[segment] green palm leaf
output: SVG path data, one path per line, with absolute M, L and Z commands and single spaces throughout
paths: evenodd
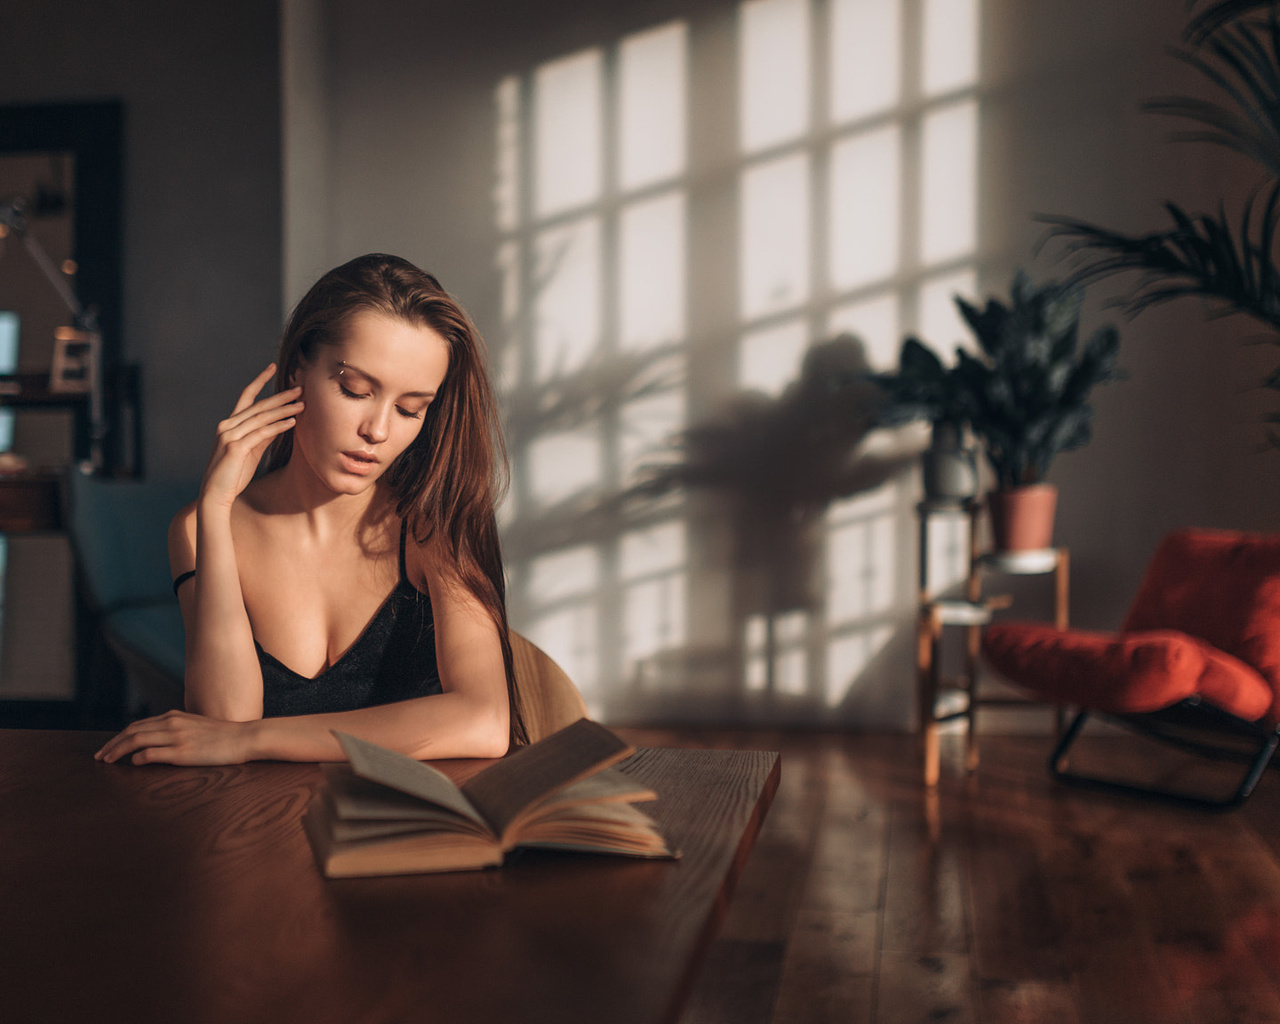
M 1184 33 L 1185 37 L 1194 44 L 1202 43 L 1225 25 L 1238 20 L 1245 15 L 1263 9 L 1274 9 L 1276 5 L 1275 0 L 1221 0 L 1213 4 L 1191 20 Z M 1195 6 L 1194 0 L 1189 5 L 1190 8 Z
M 1280 331 L 1280 299 L 1276 286 L 1280 280 L 1275 263 L 1274 242 L 1280 210 L 1280 184 L 1272 187 L 1260 213 L 1255 216 L 1253 200 L 1247 204 L 1237 229 L 1227 219 L 1225 214 L 1192 216 L 1173 203 L 1165 204 L 1172 226 L 1166 230 L 1133 236 L 1067 217 L 1038 217 L 1050 226 L 1049 237 L 1063 240 L 1067 252 L 1079 260 L 1070 283 L 1082 284 L 1127 272 L 1138 272 L 1138 281 L 1123 302 L 1128 312 L 1135 314 L 1151 306 L 1187 296 L 1197 296 L 1225 303 L 1229 312 L 1242 312 Z
M 1263 165 L 1274 178 L 1280 178 L 1280 23 L 1274 11 L 1265 24 L 1237 24 L 1212 37 L 1203 50 L 1191 51 L 1171 50 L 1173 55 L 1199 72 L 1224 92 L 1232 102 L 1231 108 L 1207 100 L 1185 97 L 1160 97 L 1143 105 L 1147 111 L 1183 118 L 1205 126 L 1205 130 L 1179 132 L 1175 137 L 1181 140 L 1210 142 L 1236 151 Z

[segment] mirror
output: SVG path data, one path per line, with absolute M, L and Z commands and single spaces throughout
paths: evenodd
M 0 107 L 0 209 L 18 205 L 21 230 L 9 230 L 0 243 L 0 309 L 17 313 L 21 323 L 16 372 L 47 375 L 57 361 L 55 333 L 72 325 L 72 314 L 60 292 L 93 314 L 100 337 L 101 408 L 91 408 L 92 402 L 63 401 L 62 406 L 74 410 L 66 438 L 49 416 L 29 427 L 14 425 L 14 447 L 43 465 L 92 460 L 100 473 L 138 472 L 135 431 L 124 410 L 133 408 L 119 369 L 121 313 L 120 261 L 123 110 L 118 102 Z M 13 404 L 59 403 L 55 396 L 33 397 Z M 15 372 L 0 365 L 0 374 Z
M 95 690 L 90 637 L 77 610 L 70 539 L 59 531 L 59 486 L 66 468 L 91 461 L 98 472 L 113 475 L 140 471 L 133 415 L 132 390 L 120 369 L 122 112 L 119 102 L 0 107 L 0 210 L 7 210 L 0 246 L 0 452 L 11 448 L 29 464 L 25 473 L 8 472 L 0 465 L 0 617 L 0 724 L 65 726 L 89 721 L 105 698 Z M 95 396 L 50 388 L 50 371 L 61 366 L 63 377 L 76 377 L 67 330 L 75 325 L 73 304 L 95 312 L 100 387 Z
M 53 272 L 64 289 L 71 289 L 75 281 L 73 180 L 75 163 L 73 155 L 64 151 L 0 155 L 0 271 L 0 313 L 5 323 L 5 345 L 0 351 L 0 374 L 36 375 L 52 367 L 55 332 L 69 323 L 72 315 L 59 287 L 45 275 Z M 34 415 L 16 415 L 13 408 L 0 409 L 0 471 L 65 465 L 76 449 L 71 410 Z M 21 233 L 8 227 L 2 215 L 15 207 L 23 226 Z

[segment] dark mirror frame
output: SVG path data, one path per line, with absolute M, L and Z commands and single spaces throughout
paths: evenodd
M 26 105 L 0 105 L 0 155 L 70 153 L 74 160 L 73 257 L 78 265 L 72 289 L 83 308 L 94 308 L 101 337 L 100 372 L 102 400 L 101 474 L 141 473 L 137 417 L 137 372 L 120 362 L 122 329 L 123 151 L 124 113 L 120 101 Z M 75 600 L 76 664 L 75 697 L 71 700 L 0 700 L 0 727 L 119 727 L 123 702 L 123 679 L 117 670 L 98 675 L 92 616 L 83 600 Z M 74 406 L 74 459 L 87 459 L 93 447 L 88 403 L 81 401 Z
M 120 361 L 122 325 L 123 151 L 124 111 L 120 101 L 0 106 L 0 155 L 68 152 L 74 157 L 74 258 L 78 266 L 73 288 L 82 306 L 95 308 L 102 341 L 100 369 L 103 392 L 103 474 L 114 475 L 123 469 L 134 473 L 142 471 L 134 451 L 135 439 L 124 437 L 122 412 L 136 391 L 136 380 L 125 380 Z M 76 416 L 75 457 L 85 458 L 90 449 L 90 425 L 85 415 Z

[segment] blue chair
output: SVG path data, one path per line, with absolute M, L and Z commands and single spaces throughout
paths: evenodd
M 127 718 L 183 707 L 184 636 L 180 609 L 172 591 L 167 552 L 167 528 L 173 515 L 196 496 L 198 485 L 194 480 L 118 480 L 72 473 L 68 484 L 69 525 L 82 596 L 91 614 L 95 632 L 125 669 Z

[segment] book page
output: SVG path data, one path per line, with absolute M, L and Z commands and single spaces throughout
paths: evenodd
M 466 870 L 501 864 L 503 852 L 491 836 L 461 834 L 453 832 L 416 833 L 339 841 L 332 832 L 333 822 L 322 794 L 316 793 L 303 814 L 304 829 L 323 873 L 328 877 L 360 876 Z
M 494 838 L 487 826 L 448 808 L 416 798 L 354 775 L 350 765 L 324 765 L 325 785 L 321 788 L 333 822 L 359 823 L 362 827 L 381 822 L 389 822 L 397 827 L 393 831 L 426 830 L 465 831 Z
M 558 809 L 582 805 L 621 802 L 641 802 L 657 800 L 657 795 L 649 786 L 614 768 L 608 767 L 588 776 L 537 802 L 527 813 L 516 816 L 521 823 L 531 817 L 541 818 L 544 814 L 552 814 Z
M 341 844 L 414 835 L 446 835 L 450 837 L 461 834 L 474 835 L 490 843 L 495 842 L 488 832 L 471 823 L 455 818 L 447 822 L 436 822 L 436 826 L 443 825 L 443 830 L 419 819 L 394 820 L 390 819 L 345 819 L 331 815 L 329 833 L 332 843 Z M 441 842 L 451 841 L 442 838 Z
M 534 847 L 609 853 L 642 857 L 677 857 L 660 834 L 653 820 L 629 803 L 609 803 L 586 807 L 563 807 L 545 816 L 540 815 L 520 830 L 519 843 L 520 847 Z
M 357 776 L 450 810 L 484 827 L 488 827 L 483 817 L 458 787 L 446 776 L 435 768 L 404 755 L 340 732 L 334 732 L 350 760 L 352 769 Z
M 530 746 L 519 748 L 466 783 L 462 791 L 507 847 L 511 842 L 510 827 L 521 812 L 572 783 L 626 757 L 634 750 L 620 738 L 603 726 L 584 718 Z

